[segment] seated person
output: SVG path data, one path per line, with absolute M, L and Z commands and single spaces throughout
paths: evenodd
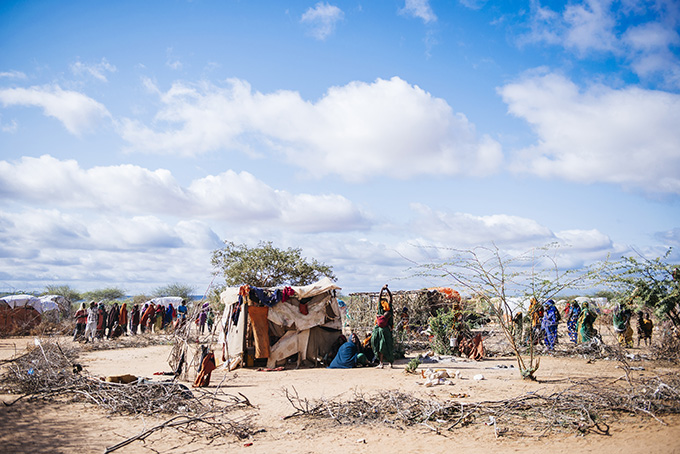
M 328 368 L 352 368 L 357 366 L 357 364 L 364 365 L 368 364 L 366 357 L 363 353 L 360 353 L 357 345 L 359 342 L 355 334 L 351 334 L 350 339 L 339 348 L 338 352 Z

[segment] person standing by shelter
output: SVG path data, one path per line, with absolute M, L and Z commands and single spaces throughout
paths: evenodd
M 558 311 L 553 300 L 549 299 L 544 304 L 544 315 L 542 321 L 542 328 L 545 333 L 545 345 L 549 351 L 553 351 L 557 340 L 557 330 L 560 317 L 559 311 Z
M 87 311 L 85 303 L 82 303 L 80 309 L 76 312 L 74 317 L 76 321 L 76 327 L 74 332 L 73 341 L 76 341 L 80 337 L 84 335 L 86 325 L 87 321 Z
M 581 312 L 581 308 L 578 302 L 575 300 L 570 303 L 570 308 L 568 317 L 567 322 L 567 327 L 570 340 L 575 344 L 579 343 L 578 342 L 578 322 Z
M 85 334 L 84 333 L 86 343 L 90 340 L 94 341 L 96 338 L 96 334 L 98 322 L 98 309 L 95 302 L 91 300 L 90 306 L 87 312 L 87 319 L 86 323 Z
M 394 359 L 394 344 L 392 332 L 393 322 L 392 295 L 386 284 L 380 291 L 377 308 L 376 322 L 371 337 L 371 345 L 374 353 L 379 360 L 379 364 L 376 368 L 383 368 L 386 361 L 391 369 Z

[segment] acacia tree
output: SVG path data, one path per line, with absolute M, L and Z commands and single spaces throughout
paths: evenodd
M 85 299 L 89 299 L 97 301 L 111 301 L 119 299 L 125 297 L 125 292 L 123 289 L 115 287 L 109 287 L 111 288 L 97 289 L 84 293 L 83 296 Z
M 640 308 L 650 308 L 661 319 L 669 319 L 676 328 L 680 328 L 680 267 L 667 262 L 673 249 L 669 248 L 664 256 L 651 259 L 647 259 L 641 256 L 637 257 L 622 257 L 619 261 L 611 263 L 604 273 L 604 280 L 622 292 L 628 294 L 634 303 Z
M 325 276 L 332 280 L 336 279 L 331 267 L 319 262 L 314 259 L 309 260 L 303 257 L 301 248 L 289 248 L 285 250 L 274 247 L 272 243 L 267 241 L 260 241 L 257 247 L 251 248 L 243 244 L 238 245 L 229 241 L 225 241 L 225 247 L 213 251 L 211 262 L 215 269 L 214 273 L 223 275 L 228 286 L 247 284 L 259 287 L 272 287 L 280 285 L 306 285 L 312 283 Z
M 488 247 L 482 246 L 469 250 L 445 249 L 453 255 L 446 263 L 421 265 L 422 274 L 453 280 L 457 286 L 467 291 L 487 304 L 498 323 L 516 358 L 520 374 L 524 379 L 535 380 L 535 374 L 540 364 L 540 358 L 535 355 L 531 330 L 528 355 L 523 353 L 514 336 L 510 324 L 517 309 L 513 303 L 513 298 L 518 297 L 524 300 L 534 297 L 539 302 L 555 297 L 559 293 L 567 289 L 585 288 L 594 278 L 595 272 L 589 269 L 560 271 L 556 260 L 555 245 L 533 249 L 516 255 L 504 253 L 495 245 Z
M 183 298 L 188 301 L 195 290 L 194 287 L 186 284 L 176 283 L 172 283 L 167 285 L 156 288 L 153 293 L 153 297 L 161 297 L 178 296 Z
M 46 285 L 43 294 L 46 295 L 59 295 L 64 297 L 71 302 L 75 302 L 81 300 L 82 298 L 81 294 L 77 291 L 68 285 Z

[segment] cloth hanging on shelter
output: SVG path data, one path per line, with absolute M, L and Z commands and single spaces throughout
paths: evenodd
M 282 291 L 279 289 L 277 289 L 271 293 L 267 292 L 263 289 L 255 287 L 250 287 L 250 295 L 251 300 L 255 300 L 260 303 L 266 306 L 271 307 L 275 305 L 282 300 Z
M 295 291 L 289 286 L 288 286 L 283 289 L 282 294 L 282 302 L 286 302 L 289 299 L 295 297 Z
M 260 307 L 252 306 L 248 308 L 249 323 L 253 333 L 255 350 L 255 358 L 268 358 L 270 353 L 269 324 L 267 317 L 269 309 L 268 307 Z

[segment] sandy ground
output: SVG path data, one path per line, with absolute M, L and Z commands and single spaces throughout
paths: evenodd
M 563 388 L 569 378 L 608 377 L 615 380 L 624 374 L 615 361 L 589 361 L 579 358 L 542 357 L 537 383 L 520 380 L 513 357 L 490 358 L 477 362 L 456 358 L 420 367 L 445 368 L 451 372 L 460 371 L 460 379 L 453 380 L 453 385 L 425 387 L 421 376 L 403 373 L 410 355 L 390 369 L 360 368 L 349 370 L 287 367 L 285 371 L 271 372 L 243 369 L 232 372 L 218 370 L 213 373 L 211 384 L 223 383 L 229 393 L 242 393 L 257 407 L 255 425 L 264 430 L 248 440 L 222 439 L 209 443 L 201 439 L 193 439 L 173 429 L 167 429 L 116 451 L 120 453 L 265 452 L 325 453 L 332 454 L 390 452 L 399 453 L 483 452 L 560 453 L 588 452 L 609 453 L 680 453 L 680 416 L 664 417 L 663 424 L 651 418 L 635 415 L 611 423 L 610 436 L 590 434 L 584 437 L 561 433 L 538 437 L 495 437 L 492 427 L 479 423 L 438 435 L 422 425 L 402 430 L 378 425 L 340 426 L 331 421 L 311 421 L 294 418 L 282 419 L 295 411 L 282 390 L 295 390 L 302 397 L 311 399 L 352 397 L 357 393 L 369 394 L 383 390 L 400 390 L 421 397 L 430 397 L 444 400 L 454 393 L 464 393 L 470 396 L 465 401 L 503 400 L 533 392 L 549 392 Z M 167 419 L 112 416 L 90 405 L 21 401 L 9 407 L 0 406 L 0 452 L 13 453 L 98 453 Z M 130 374 L 152 378 L 155 372 L 170 370 L 167 361 L 171 347 L 165 345 L 81 353 L 80 360 L 88 373 L 95 376 Z M 34 342 L 32 338 L 0 339 L 0 359 L 12 357 Z M 668 371 L 669 367 L 643 361 L 635 363 L 646 370 L 633 372 L 649 376 Z M 482 373 L 485 379 L 477 382 L 471 378 Z M 6 395 L 1 397 L 6 403 L 14 398 Z M 632 349 L 633 353 L 643 353 L 645 349 Z

